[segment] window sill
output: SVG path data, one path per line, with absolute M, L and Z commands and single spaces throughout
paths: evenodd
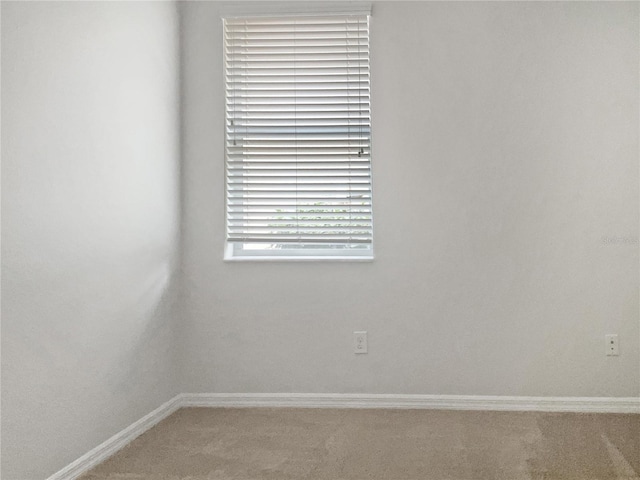
M 224 257 L 224 262 L 373 262 L 374 258 L 373 256 L 294 256 L 259 256 L 230 257 Z

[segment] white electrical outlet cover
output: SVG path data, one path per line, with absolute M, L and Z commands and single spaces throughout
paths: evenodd
M 359 354 L 363 354 L 367 353 L 368 349 L 367 340 L 367 331 L 354 331 L 354 343 L 353 345 L 354 353 Z
M 606 343 L 606 349 L 607 347 L 606 354 L 608 356 L 619 356 L 619 342 L 617 334 L 609 334 L 605 335 Z

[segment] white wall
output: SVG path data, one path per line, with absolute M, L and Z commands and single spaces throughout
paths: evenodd
M 179 201 L 178 22 L 176 5 L 170 3 L 98 2 L 2 3 L 2 479 L 44 479 L 161 404 L 177 393 L 174 344 Z
M 374 124 L 374 195 L 376 260 L 372 263 L 224 263 L 223 87 L 220 3 L 183 3 L 183 237 L 184 303 L 177 305 L 179 202 L 178 32 L 176 7 L 169 3 L 104 2 L 2 3 L 2 476 L 14 480 L 45 478 L 179 392 L 337 392 L 530 395 L 631 396 L 640 394 L 638 207 L 639 7 L 638 3 L 375 2 L 371 26 Z M 352 330 L 369 330 L 369 355 L 351 354 Z M 604 334 L 620 334 L 622 356 L 604 356 Z
M 224 204 L 222 32 L 218 4 L 195 2 L 183 5 L 184 102 L 183 229 L 186 305 L 183 390 L 197 392 L 340 392 L 589 396 L 635 396 L 640 394 L 638 208 L 639 7 L 638 3 L 407 2 L 375 3 L 371 22 L 375 249 L 378 256 L 373 263 L 223 263 Z M 356 356 L 350 351 L 353 330 L 369 331 L 369 355 Z M 619 333 L 622 355 L 605 357 L 604 334 Z

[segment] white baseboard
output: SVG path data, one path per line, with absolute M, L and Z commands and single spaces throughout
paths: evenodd
M 538 397 L 492 396 L 441 395 L 366 394 L 311 394 L 297 393 L 243 394 L 197 393 L 195 394 L 183 394 L 181 403 L 182 407 L 284 407 L 307 408 L 374 408 L 397 409 L 440 409 L 463 410 L 520 411 L 571 412 L 598 413 L 640 413 L 640 398 L 600 397 Z
M 640 413 L 640 398 L 632 397 L 625 398 L 615 397 L 533 397 L 442 395 L 364 394 L 249 393 L 241 394 L 209 393 L 188 393 L 178 395 L 120 432 L 116 434 L 69 465 L 51 476 L 46 480 L 74 480 L 108 458 L 143 433 L 180 408 L 185 407 L 233 408 L 248 407 L 332 408 L 431 409 L 506 411 L 580 412 L 585 413 Z
M 127 445 L 133 440 L 171 414 L 181 407 L 181 395 L 176 396 L 104 442 L 88 452 L 64 468 L 52 475 L 46 480 L 74 480 L 99 464 Z

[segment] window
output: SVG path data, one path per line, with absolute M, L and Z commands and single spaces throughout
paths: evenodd
M 372 259 L 372 213 L 370 91 L 368 15 L 340 15 L 267 17 L 237 17 L 224 19 L 226 106 L 226 209 L 227 231 L 225 259 Z

